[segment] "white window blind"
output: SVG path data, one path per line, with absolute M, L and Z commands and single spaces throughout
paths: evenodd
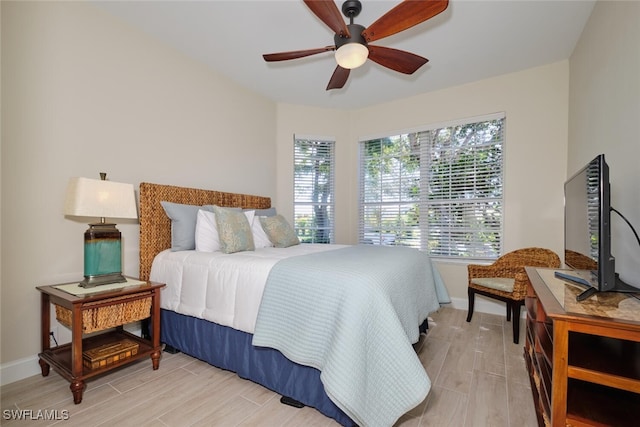
M 359 237 L 361 243 L 410 246 L 425 250 L 433 257 L 478 258 L 496 259 L 502 251 L 504 115 L 473 119 L 470 123 L 459 123 L 360 142 L 360 208 Z
M 335 141 L 312 138 L 304 138 L 295 136 L 294 144 L 294 227 L 299 238 L 303 243 L 334 243 L 334 219 L 335 215 L 334 200 L 334 163 Z

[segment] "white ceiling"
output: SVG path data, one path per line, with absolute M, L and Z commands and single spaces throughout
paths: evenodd
M 330 91 L 324 90 L 336 66 L 332 51 L 300 59 L 266 64 L 261 54 L 317 48 L 333 44 L 333 32 L 299 0 L 231 0 L 196 1 L 94 1 L 98 6 L 158 39 L 176 48 L 240 84 L 277 102 L 341 109 L 359 108 L 558 61 L 569 58 L 596 2 L 584 0 L 505 0 L 497 1 L 475 0 L 451 0 L 448 9 L 434 18 L 398 34 L 377 41 L 372 44 L 409 51 L 428 58 L 429 62 L 410 77 L 387 69 L 371 61 L 352 72 L 344 88 Z M 398 0 L 362 0 L 363 10 L 354 22 L 366 27 L 397 4 Z

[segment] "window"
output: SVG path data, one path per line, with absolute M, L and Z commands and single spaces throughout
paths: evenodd
M 294 227 L 298 236 L 302 243 L 332 243 L 334 239 L 334 151 L 335 141 L 325 138 L 305 138 L 296 136 L 294 140 Z
M 411 246 L 424 250 L 434 257 L 477 258 L 495 259 L 502 251 L 504 115 L 499 114 L 382 138 L 360 141 L 360 208 L 359 243 Z

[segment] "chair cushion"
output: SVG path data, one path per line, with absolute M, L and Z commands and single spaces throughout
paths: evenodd
M 501 291 L 508 292 L 513 292 L 514 284 L 516 279 L 510 278 L 473 278 L 470 282 L 476 285 L 485 287 Z

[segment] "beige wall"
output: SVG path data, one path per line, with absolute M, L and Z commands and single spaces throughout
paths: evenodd
M 357 167 L 351 151 L 352 143 L 349 137 L 350 115 L 349 111 L 342 111 L 285 104 L 278 104 L 277 135 L 277 197 L 282 209 L 282 213 L 290 219 L 293 218 L 293 150 L 294 134 L 310 136 L 335 138 L 336 144 L 335 160 L 336 164 L 335 178 L 336 206 L 336 243 L 347 244 L 353 243 L 351 222 L 356 212 L 351 211 L 352 207 L 351 199 L 354 195 L 351 169 Z
M 567 171 L 571 175 L 597 155 L 603 152 L 610 168 L 611 194 L 611 205 L 622 213 L 640 234 L 640 132 L 638 126 L 640 122 L 640 1 L 600 1 L 596 5 L 570 60 L 570 105 L 568 159 Z M 640 248 L 631 230 L 621 218 L 612 213 L 612 252 L 616 259 L 616 270 L 625 281 L 640 288 Z
M 506 112 L 505 205 L 504 248 L 508 250 L 526 246 L 546 246 L 560 253 L 562 249 L 563 205 L 563 183 L 565 179 L 568 109 L 568 60 L 554 64 L 506 75 L 351 112 L 339 112 L 292 106 L 278 106 L 278 200 L 288 207 L 292 196 L 292 132 L 309 132 L 336 137 L 339 155 L 337 159 L 336 174 L 339 185 L 336 197 L 336 221 L 339 225 L 338 240 L 342 243 L 357 243 L 358 181 L 358 140 L 363 137 L 393 133 L 434 123 L 439 123 L 497 112 Z M 466 264 L 442 261 L 438 264 L 451 296 L 458 299 L 457 303 L 466 305 Z
M 1 2 L 2 31 L 1 227 L 2 239 L 0 367 L 4 384 L 8 368 L 22 364 L 37 372 L 35 356 L 39 350 L 39 301 L 35 285 L 78 279 L 82 274 L 82 234 L 87 226 L 64 218 L 61 212 L 65 186 L 70 176 L 97 176 L 98 171 L 107 171 L 113 180 L 137 184 L 144 181 L 271 195 L 279 211 L 292 216 L 292 144 L 293 133 L 337 137 L 337 234 L 339 243 L 354 243 L 357 238 L 357 138 L 504 110 L 507 116 L 505 249 L 537 244 L 562 251 L 562 184 L 568 173 L 599 152 L 605 152 L 612 169 L 614 204 L 639 228 L 640 218 L 638 151 L 640 147 L 635 126 L 640 116 L 638 99 L 639 51 L 638 2 L 599 2 L 571 60 L 519 72 L 369 108 L 350 112 L 274 104 L 237 86 L 208 69 L 90 7 L 79 3 Z M 124 239 L 124 271 L 136 276 L 138 265 L 138 225 L 120 224 Z M 438 263 L 452 296 L 465 302 L 466 272 L 464 264 Z M 631 241 L 625 253 L 615 252 L 621 272 L 638 268 L 637 246 Z
M 34 286 L 82 278 L 83 236 L 86 224 L 65 219 L 62 213 L 64 194 L 68 179 L 73 176 L 98 177 L 98 172 L 106 171 L 112 180 L 138 185 L 141 181 L 165 183 L 265 195 L 275 197 L 276 171 L 275 166 L 276 104 L 238 87 L 205 67 L 152 40 L 88 5 L 78 2 L 6 2 L 2 1 L 2 196 L 1 361 L 3 365 L 36 355 L 40 348 L 39 295 Z M 123 235 L 124 273 L 138 276 L 138 224 L 119 224 Z M 38 367 L 32 359 L 29 366 Z

